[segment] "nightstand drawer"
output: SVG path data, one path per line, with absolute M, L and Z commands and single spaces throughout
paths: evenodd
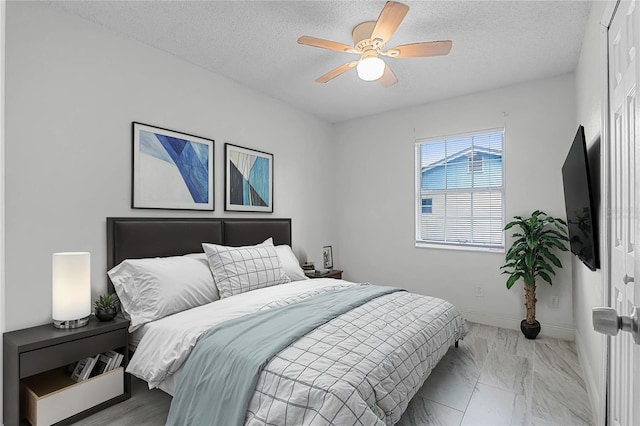
M 116 348 L 126 346 L 127 336 L 127 329 L 121 329 L 64 343 L 26 352 L 20 354 L 20 378 L 24 378 L 36 374 L 57 368 L 84 358 Z
M 50 425 L 60 421 L 123 394 L 124 390 L 124 369 L 121 367 L 114 370 L 75 384 L 61 369 L 51 371 L 25 380 L 22 386 L 24 410 L 25 416 L 33 426 Z

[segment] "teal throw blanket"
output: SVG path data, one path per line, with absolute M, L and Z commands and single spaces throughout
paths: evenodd
M 262 370 L 273 357 L 289 345 L 321 325 L 346 312 L 380 296 L 402 290 L 397 288 L 365 284 L 326 293 L 286 306 L 259 312 L 224 322 L 210 329 L 202 335 L 185 364 L 168 414 L 167 425 L 230 426 L 243 424 L 250 399 Z

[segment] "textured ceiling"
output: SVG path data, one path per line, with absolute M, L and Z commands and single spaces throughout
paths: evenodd
M 399 84 L 385 89 L 377 82 L 361 82 L 353 70 L 325 84 L 314 83 L 315 78 L 336 67 L 358 57 L 354 55 L 299 45 L 295 42 L 300 35 L 310 35 L 352 45 L 351 30 L 357 23 L 377 19 L 385 1 L 49 1 L 52 6 L 78 15 L 250 87 L 331 122 L 338 122 L 447 98 L 570 72 L 576 68 L 591 2 L 566 1 L 406 1 L 411 10 L 386 47 L 413 42 L 452 39 L 453 47 L 449 56 L 400 59 L 384 58 L 398 76 Z

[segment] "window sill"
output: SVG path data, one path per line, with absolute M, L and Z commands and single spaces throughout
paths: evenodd
M 501 254 L 505 253 L 505 247 L 490 247 L 471 246 L 451 244 L 425 243 L 427 242 L 416 242 L 415 245 L 416 248 L 441 249 L 446 250 L 464 251 L 477 252 L 481 252 Z

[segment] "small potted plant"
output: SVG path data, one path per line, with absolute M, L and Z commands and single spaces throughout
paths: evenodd
M 516 238 L 506 254 L 505 263 L 501 268 L 505 274 L 509 275 L 506 286 L 509 290 L 521 277 L 524 283 L 525 295 L 526 317 L 521 323 L 521 330 L 527 339 L 535 339 L 541 329 L 540 324 L 536 319 L 536 278 L 540 278 L 552 285 L 551 275 L 555 275 L 554 267 L 561 268 L 562 264 L 557 256 L 553 254 L 554 250 L 568 251 L 566 244 L 568 240 L 567 233 L 567 225 L 564 220 L 552 217 L 539 210 L 533 212 L 529 218 L 514 216 L 515 220 L 507 224 L 503 230 L 508 230 L 515 226 L 520 228 L 520 232 L 515 232 L 512 236 Z
M 101 321 L 109 321 L 113 319 L 116 315 L 118 311 L 119 304 L 119 300 L 116 294 L 107 294 L 105 295 L 101 295 L 95 302 L 95 314 L 97 318 Z

